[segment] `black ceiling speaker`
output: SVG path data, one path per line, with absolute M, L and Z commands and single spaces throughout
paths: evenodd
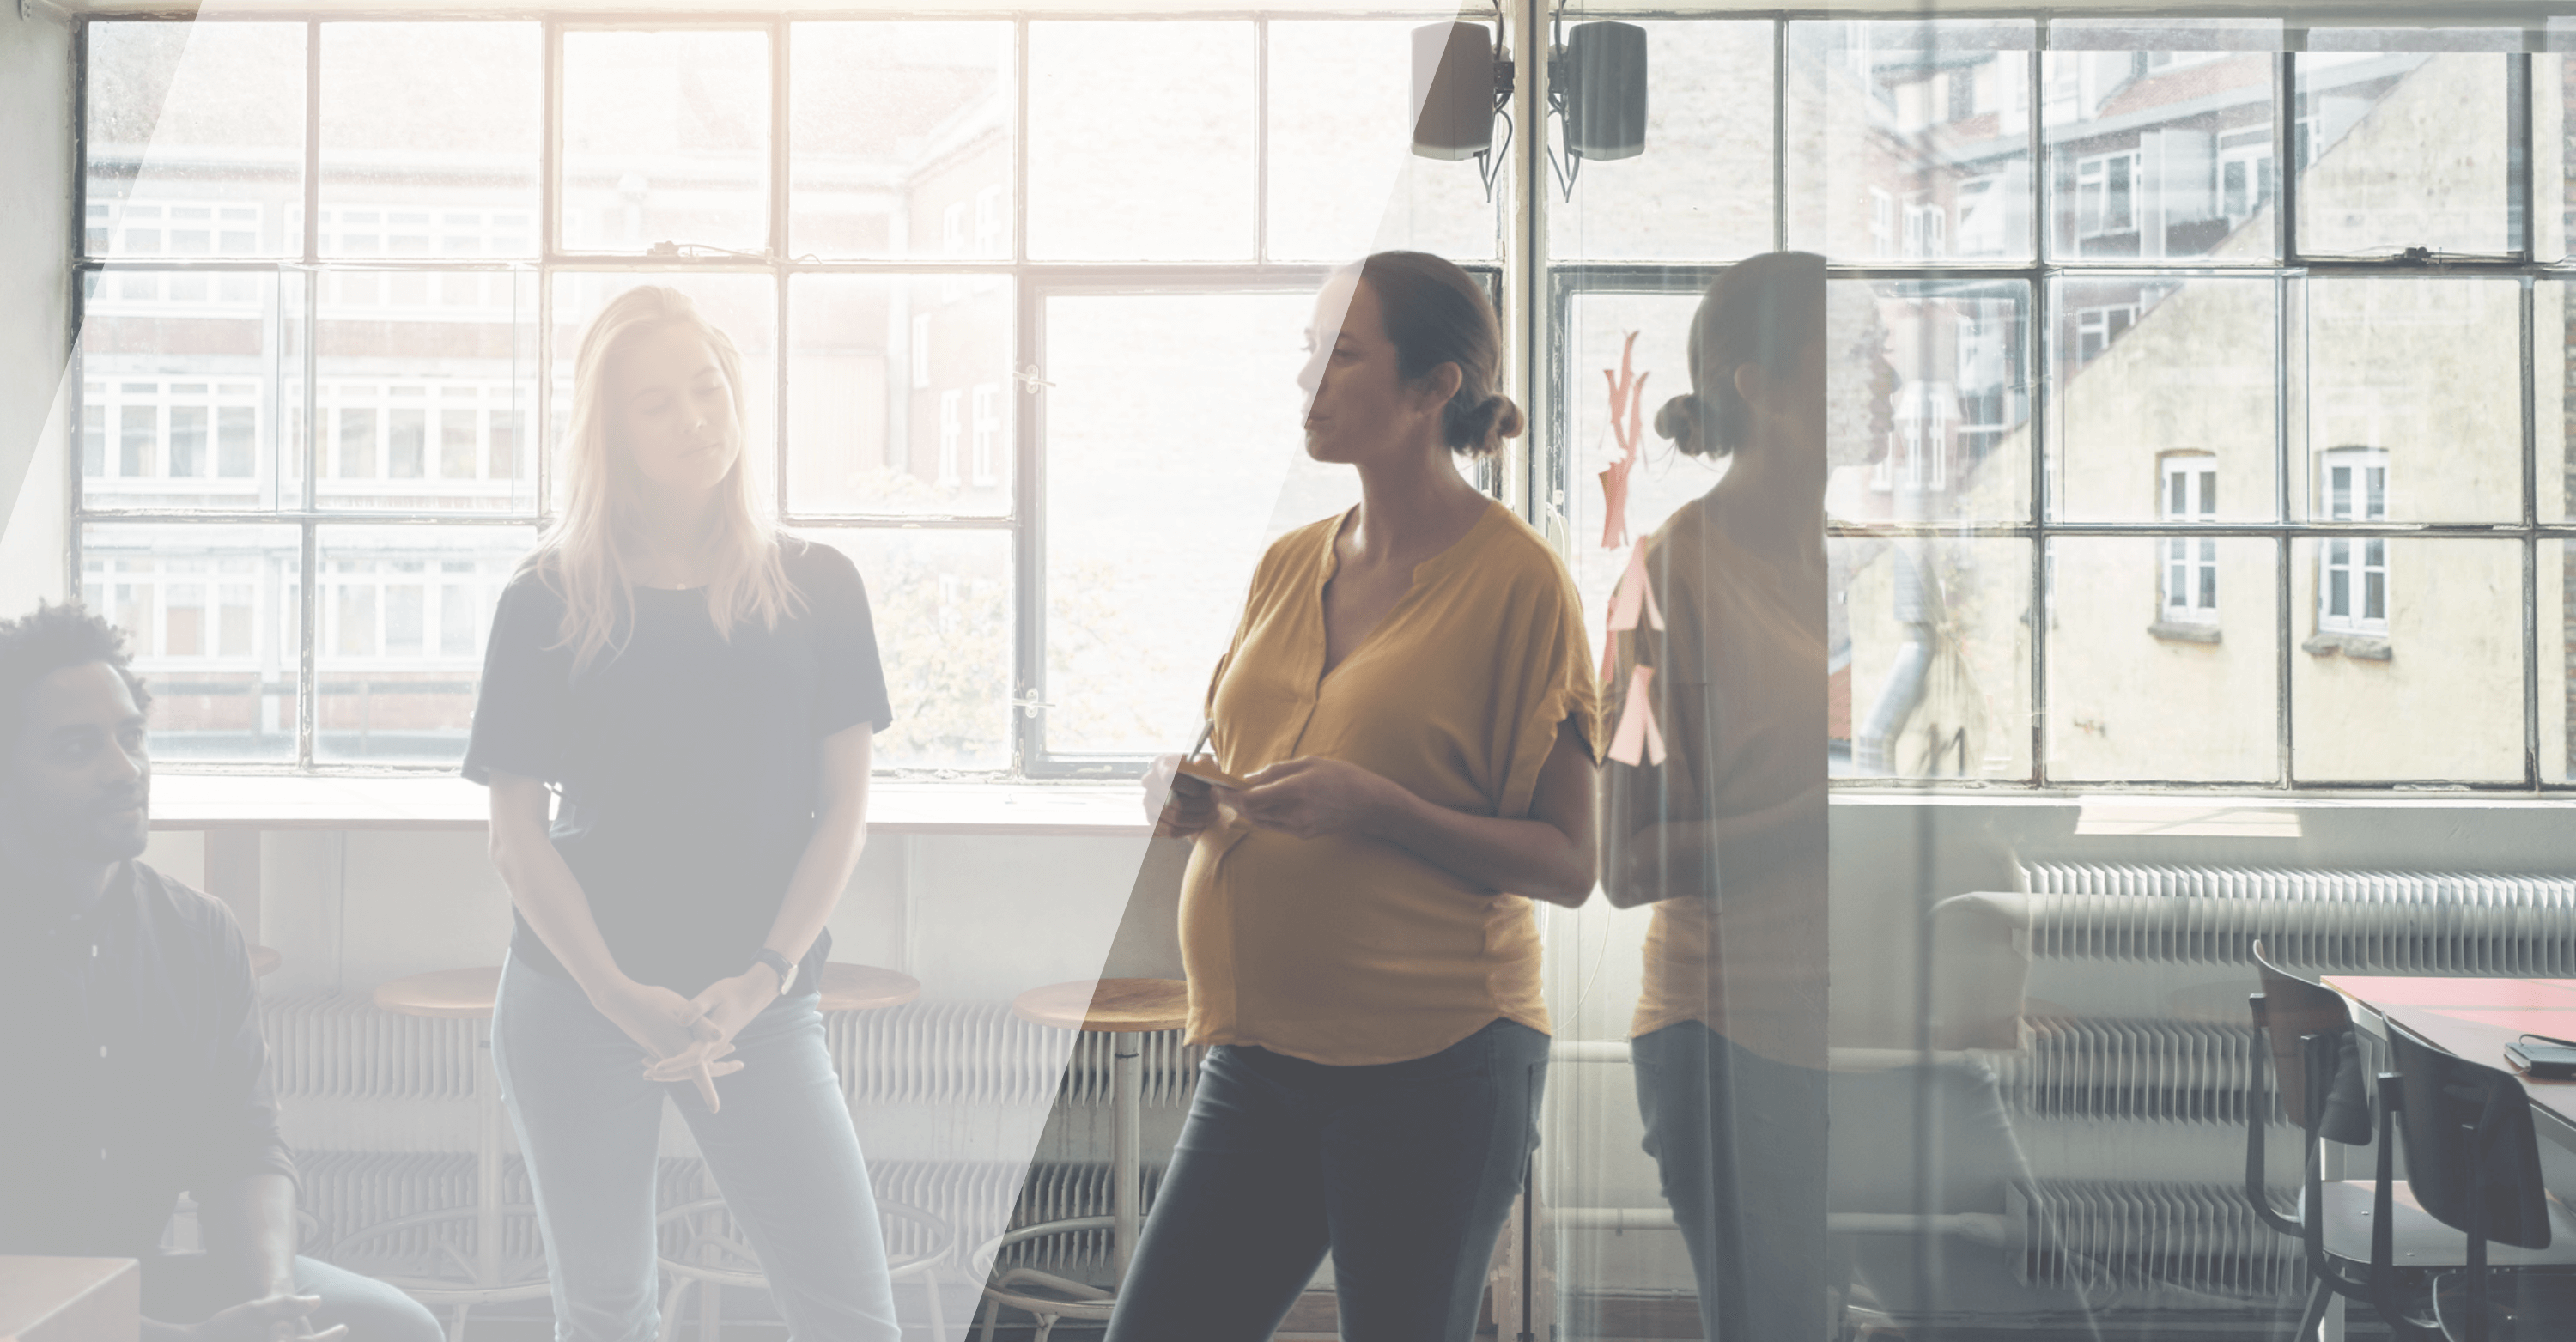
M 1465 160 L 1490 150 L 1496 109 L 1496 79 L 1492 33 L 1476 23 L 1440 23 L 1414 28 L 1412 98 L 1417 111 L 1411 150 L 1417 156 L 1446 160 Z
M 1568 33 L 1562 67 L 1565 142 L 1571 152 L 1585 159 L 1612 160 L 1639 156 L 1645 147 L 1648 101 L 1648 56 L 1646 31 L 1635 24 L 1601 21 L 1575 25 Z

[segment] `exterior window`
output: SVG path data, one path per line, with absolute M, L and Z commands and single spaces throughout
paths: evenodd
M 2274 190 L 2271 134 L 2268 128 L 2231 133 L 2220 138 L 2217 185 L 2220 210 L 2231 227 L 2241 225 L 2270 201 Z
M 963 392 L 952 389 L 939 393 L 938 485 L 955 488 L 960 482 L 961 413 Z
M 981 188 L 975 199 L 975 255 L 987 258 L 999 258 L 1008 256 L 1008 220 L 1005 209 L 1006 189 L 998 184 Z
M 2135 202 L 2139 155 L 2133 151 L 2084 158 L 2078 161 L 2076 180 L 2077 237 L 2088 238 L 2136 231 Z
M 2162 541 L 2162 616 L 2170 624 L 2215 624 L 2218 616 L 2217 540 L 2213 538 L 2172 537 Z M 2207 523 L 2216 520 L 2217 471 L 2213 459 L 2202 456 L 2168 456 L 2163 465 L 2161 512 L 2165 521 L 2178 524 Z
M 1897 239 L 1895 198 L 1887 190 L 1872 187 L 1870 193 L 1872 213 L 1871 220 L 1873 255 L 1883 257 L 1891 256 L 1896 248 Z
M 2386 539 L 2329 537 L 2322 542 L 2318 626 L 2321 631 L 2385 636 L 2388 630 L 2388 590 L 2387 543 Z M 2321 481 L 2326 521 L 2379 522 L 2387 517 L 2387 458 L 2383 449 L 2343 448 L 2325 453 Z
M 998 484 L 1002 431 L 1002 389 L 997 383 L 983 383 L 973 389 L 972 483 L 980 489 Z
M 1946 254 L 1947 212 L 1943 206 L 1933 203 L 1910 204 L 1905 209 L 1904 240 L 1906 256 L 1919 258 L 1936 258 Z
M 924 312 L 913 317 L 911 327 L 910 351 L 911 383 L 916 390 L 927 389 L 932 385 L 932 365 L 931 342 L 932 316 Z
M 2110 344 L 2136 321 L 2139 309 L 2134 305 L 2111 305 L 2083 308 L 2077 313 L 2077 334 L 2075 358 L 2079 365 L 2090 362 L 2105 352 Z

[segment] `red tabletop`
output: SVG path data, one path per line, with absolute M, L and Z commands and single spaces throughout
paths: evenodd
M 2504 1046 L 2526 1032 L 2576 1042 L 2576 980 L 2336 975 L 2323 976 L 2322 982 L 2378 1014 L 2464 1059 L 2514 1071 L 2502 1053 Z M 2524 1076 L 2523 1083 L 2535 1106 L 2576 1128 L 2576 1081 L 2538 1081 Z

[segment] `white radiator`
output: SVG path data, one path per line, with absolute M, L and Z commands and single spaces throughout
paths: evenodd
M 2177 1292 L 2236 1300 L 2293 1297 L 2305 1291 L 2307 1278 L 2300 1243 L 2259 1224 L 2239 1189 L 2206 1185 L 2041 1179 L 2033 1202 L 2015 1198 L 2016 1242 L 2028 1246 L 2020 1269 L 2026 1282 L 2077 1288 L 2096 1311 L 2170 1299 Z M 2295 1190 L 2283 1189 L 2274 1192 L 2285 1206 Z
M 2024 865 L 2032 893 L 2032 943 L 2034 956 L 2250 966 L 2252 941 L 2262 939 L 2279 962 L 2360 971 L 2547 977 L 2576 973 L 2576 878 L 2565 877 L 2130 866 L 2038 863 Z

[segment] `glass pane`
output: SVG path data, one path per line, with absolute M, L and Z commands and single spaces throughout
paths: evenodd
M 798 514 L 836 513 L 1000 516 L 1010 513 L 1018 390 L 1009 365 L 1014 304 L 1010 282 L 1002 276 L 804 276 L 792 278 L 788 421 L 790 508 Z
M 2221 478 L 2214 520 L 2275 520 L 2276 368 L 2275 288 L 2270 280 L 2120 278 L 2058 281 L 2053 285 L 2055 411 L 2059 427 L 2050 464 L 2053 505 L 2060 520 L 2136 522 L 2162 519 L 2174 511 L 2160 504 L 2160 463 L 2182 455 L 2205 455 Z
M 1031 255 L 1046 259 L 1136 260 L 1251 259 L 1256 246 L 1256 56 L 1253 24 L 1240 22 L 1036 22 L 1030 25 L 1029 220 Z
M 769 248 L 770 80 L 768 35 L 762 31 L 568 32 L 562 40 L 562 146 L 560 238 L 566 252 L 642 253 L 662 242 L 758 252 Z
M 2519 37 L 2508 29 L 2481 34 L 2318 32 L 2296 62 L 2294 154 L 2299 167 L 2298 248 L 2307 256 L 2380 255 L 2417 247 L 2448 254 L 2505 254 L 2520 246 L 2519 170 L 2510 105 L 2515 96 L 2509 58 L 2493 48 L 2485 51 L 2428 51 L 2453 35 L 2478 44 Z
M 737 390 L 746 428 L 744 463 L 752 473 L 756 498 L 775 499 L 777 375 L 776 358 L 776 280 L 768 273 L 694 272 L 557 272 L 553 304 L 552 393 L 545 445 L 557 454 L 550 507 L 559 511 L 570 466 L 563 449 L 572 408 L 575 366 L 580 340 L 597 314 L 615 297 L 638 285 L 660 285 L 679 290 L 695 303 L 699 315 L 730 338 L 740 353 L 744 385 Z
M 2292 629 L 2301 641 L 2292 655 L 2294 772 L 2300 782 L 2371 781 L 2518 782 L 2523 779 L 2523 688 L 2522 549 L 2511 541 L 2306 539 L 2293 546 Z
M 320 575 L 316 612 L 317 724 L 314 756 L 321 760 L 448 764 L 462 758 L 494 606 L 520 560 L 537 540 L 533 526 L 451 525 L 432 527 L 322 527 L 317 538 Z
M 1841 537 L 1828 540 L 1831 759 L 1837 776 L 2017 780 L 2030 778 L 2030 608 L 2032 545 L 2020 540 Z
M 1302 450 L 1301 335 L 1312 313 L 1310 293 L 1056 296 L 1045 301 L 1046 432 L 1045 683 L 1047 748 L 1054 753 L 1142 754 L 1185 749 L 1200 727 L 1209 675 L 1227 645 L 1255 563 L 1268 540 L 1356 502 L 1356 476 L 1307 461 Z
M 2008 261 L 2032 256 L 2028 57 L 2034 31 L 2027 21 L 1874 22 L 1809 20 L 1789 25 L 1786 145 L 1790 244 L 1844 262 L 1878 259 Z
M 2576 541 L 2543 542 L 2537 547 L 2539 752 L 2542 781 L 2553 783 L 2576 782 Z
M 790 29 L 790 254 L 838 258 L 1008 259 L 1013 254 L 1012 149 L 1015 94 L 1011 26 L 997 23 L 797 23 Z
M 319 507 L 338 509 L 536 511 L 534 445 L 537 325 L 535 276 L 522 272 L 456 273 L 333 271 L 320 276 L 316 412 L 320 466 L 314 486 Z
M 80 348 L 83 389 L 79 418 L 82 506 L 89 509 L 147 508 L 271 509 L 299 504 L 301 387 L 302 276 L 253 271 L 184 274 L 117 267 L 84 277 L 87 294 Z
M 1582 163 L 1570 203 L 1552 183 L 1546 188 L 1551 255 L 1568 260 L 1723 260 L 1772 250 L 1774 234 L 1773 107 L 1774 50 L 1771 24 L 1715 21 L 1657 21 L 1641 23 L 1648 36 L 1646 149 L 1635 158 Z
M 2274 159 L 2277 23 L 2256 31 L 2183 29 L 2170 34 L 2176 45 L 2140 50 L 2053 50 L 2042 57 L 2042 115 L 2052 182 L 2051 241 L 2054 259 L 2067 262 L 2204 258 L 2266 262 L 2277 254 L 2277 222 L 2269 207 L 2278 191 Z M 2122 34 L 2124 40 L 2155 39 L 2153 32 Z
M 2576 397 L 2569 396 L 2570 378 L 2576 378 L 2576 307 L 2565 281 L 2537 281 L 2533 287 L 2534 321 L 2534 367 L 2537 512 L 2542 522 L 2562 522 L 2576 515 Z
M 88 25 L 85 252 L 93 256 L 270 256 L 302 254 L 305 28 L 302 24 L 211 22 L 101 22 Z
M 320 255 L 349 257 L 528 257 L 537 254 L 539 145 L 542 128 L 542 29 L 530 23 L 334 23 L 322 28 Z M 421 70 L 436 70 L 437 78 L 418 78 Z
M 82 601 L 127 632 L 129 650 L 155 701 L 150 709 L 150 751 L 158 761 L 286 761 L 296 757 L 300 534 L 292 525 L 90 524 L 80 528 Z
M 1281 21 L 1269 27 L 1268 257 L 1279 259 L 1344 262 L 1383 248 L 1423 250 L 1464 260 L 1489 260 L 1497 255 L 1500 217 L 1471 160 L 1441 161 L 1412 155 L 1411 42 L 1418 21 L 1313 22 Z
M 2564 260 L 2571 254 L 2571 221 L 2576 221 L 2576 204 L 2569 196 L 2571 182 L 2576 182 L 2576 143 L 2569 139 L 2567 112 L 2576 101 L 2576 62 L 2563 55 L 2533 55 L 2532 61 L 2531 135 L 2535 152 L 2533 166 L 2535 207 L 2530 215 L 2534 229 L 2533 256 L 2541 261 Z M 2563 47 L 2571 38 L 2567 19 L 2552 20 L 2553 40 Z
M 1012 537 L 1007 530 L 943 531 L 867 528 L 807 528 L 797 533 L 850 555 L 867 588 L 894 719 L 874 740 L 873 761 L 877 769 L 986 772 L 1011 765 L 1009 703 L 1014 678 Z
M 2050 543 L 2050 580 L 2054 596 L 2048 618 L 2051 782 L 2273 782 L 2279 777 L 2276 547 L 2266 538 L 2059 538 Z
M 2397 278 L 2317 278 L 2292 291 L 2304 307 L 2304 350 L 2294 352 L 2291 366 L 2307 368 L 2303 401 L 2306 460 L 2292 463 L 2306 483 L 2304 518 L 2370 521 L 2371 498 L 2355 494 L 2340 507 L 2331 493 L 2331 464 L 2369 453 L 2381 468 L 2380 519 L 2402 522 L 2503 522 L 2520 520 L 2522 414 L 2519 285 L 2511 279 Z
M 1838 331 L 1827 373 L 1837 463 L 1869 462 L 1867 470 L 1839 470 L 1827 498 L 1828 516 L 1850 522 L 2021 521 L 2029 515 L 2028 357 L 2030 317 L 2029 286 L 2018 282 L 1941 282 L 1835 281 L 1830 286 Z
M 1590 620 L 1595 656 L 1604 630 L 1600 619 L 1636 545 L 1650 536 L 1681 506 L 1708 493 L 1727 470 L 1727 460 L 1689 456 L 1652 430 L 1657 410 L 1666 401 L 1691 389 L 1686 345 L 1701 293 L 1690 288 L 1668 293 L 1578 292 L 1569 303 L 1562 387 L 1566 390 L 1571 487 L 1564 511 L 1570 534 L 1570 564 Z M 1626 458 L 1628 441 L 1636 443 L 1636 457 L 1620 479 L 1625 509 L 1612 520 L 1604 473 Z M 1623 367 L 1634 380 L 1614 407 L 1612 388 Z

